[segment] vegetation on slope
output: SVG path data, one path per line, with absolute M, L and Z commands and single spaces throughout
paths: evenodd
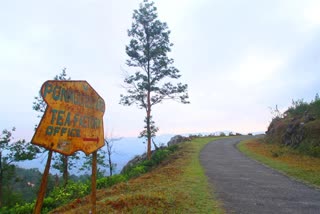
M 273 111 L 274 117 L 268 128 L 266 139 L 267 143 L 275 143 L 290 147 L 294 149 L 300 153 L 308 155 L 315 157 L 320 157 L 320 99 L 317 93 L 314 100 L 309 103 L 302 101 L 304 100 L 293 101 L 291 106 L 282 114 L 277 108 Z
M 60 206 L 71 202 L 76 199 L 84 197 L 91 192 L 91 179 L 78 180 L 70 180 L 66 186 L 57 184 L 49 191 L 48 190 L 47 195 L 44 200 L 42 208 L 42 213 L 47 213 L 56 208 Z M 150 170 L 158 165 L 161 161 L 165 160 L 168 155 L 174 152 L 177 148 L 177 146 L 174 146 L 166 148 L 154 152 L 151 160 L 148 160 L 131 167 L 125 172 L 123 174 L 106 177 L 98 177 L 97 182 L 97 189 L 101 189 L 110 187 L 118 183 L 127 181 L 131 178 L 136 177 Z M 0 210 L 1 213 L 5 213 L 26 214 L 32 213 L 35 205 L 35 199 L 33 202 L 25 203 L 17 203 L 10 207 L 1 207 Z
M 292 105 L 283 113 L 280 112 L 277 107 L 272 111 L 273 117 L 266 133 L 266 137 L 263 139 L 258 139 L 241 142 L 238 146 L 239 150 L 243 152 L 250 157 L 255 159 L 265 164 L 290 176 L 310 184 L 320 187 L 320 99 L 318 93 L 314 100 L 309 103 L 302 100 L 292 101 Z
M 320 158 L 312 157 L 307 155 L 303 155 L 293 148 L 273 143 L 274 144 L 267 143 L 262 139 L 254 139 L 252 140 L 244 141 L 238 144 L 237 147 L 248 156 L 261 162 L 275 169 L 284 173 L 289 176 L 293 177 L 304 182 L 311 184 L 315 186 L 320 187 Z
M 189 142 L 183 143 L 176 152 L 170 155 L 162 162 L 160 166 L 141 176 L 118 184 L 106 189 L 102 189 L 97 192 L 97 209 L 98 213 L 193 213 L 221 213 L 223 212 L 218 203 L 212 196 L 207 179 L 201 166 L 199 160 L 199 152 L 204 145 L 217 138 L 198 138 Z M 76 200 L 69 204 L 59 208 L 51 213 L 58 213 L 64 212 L 73 213 L 89 213 L 91 207 L 90 200 L 90 196 Z M 134 169 L 136 170 L 143 169 L 141 165 Z

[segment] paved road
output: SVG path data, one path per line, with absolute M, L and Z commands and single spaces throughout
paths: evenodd
M 293 214 L 300 214 L 304 213 L 311 214 L 320 214 L 320 191 L 293 180 L 259 163 L 248 158 L 236 149 L 235 144 L 246 137 L 236 137 L 238 138 L 224 139 L 207 144 L 200 154 L 200 160 L 203 166 L 217 196 L 223 203 L 227 213 L 251 213 L 256 214 L 268 213 L 280 214 L 284 213 Z

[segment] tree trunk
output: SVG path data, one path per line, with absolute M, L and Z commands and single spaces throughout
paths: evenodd
M 156 143 L 155 143 L 153 139 L 152 138 L 152 142 L 154 146 L 155 150 L 158 150 L 159 148 Z
M 148 83 L 147 90 L 147 119 L 146 117 L 147 121 L 147 155 L 149 161 L 151 158 L 151 129 L 150 125 L 151 119 L 151 83 L 150 78 L 151 80 L 150 67 L 150 59 L 151 61 L 150 52 L 150 37 L 148 28 L 145 28 L 145 31 L 147 43 L 146 51 L 147 49 L 147 56 L 148 60 L 147 65 L 147 78 Z
M 108 156 L 109 161 L 108 159 L 109 163 L 109 172 L 111 173 L 109 173 L 111 177 L 113 173 L 113 167 L 111 157 L 111 153 L 108 152 L 108 154 L 109 158 Z
M 110 174 L 109 172 L 110 176 L 112 176 L 113 172 L 113 167 L 110 155 L 109 158 L 109 170 Z
M 147 155 L 149 161 L 151 158 L 151 131 L 150 122 L 151 112 L 150 95 L 150 90 L 148 93 L 148 103 L 147 116 L 146 120 L 147 118 L 147 138 L 148 142 L 147 147 Z
M 63 174 L 64 186 L 65 188 L 68 182 L 68 156 L 64 155 L 63 156 Z
M 111 156 L 112 154 L 112 146 L 108 140 L 106 140 L 107 148 L 108 161 L 109 165 L 109 175 L 112 176 L 113 168 Z

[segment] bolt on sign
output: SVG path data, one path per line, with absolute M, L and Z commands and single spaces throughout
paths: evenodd
M 96 151 L 104 145 L 104 138 L 103 117 L 105 110 L 105 102 L 93 88 L 85 81 L 46 81 L 41 88 L 41 94 L 47 105 L 47 107 L 38 127 L 32 139 L 32 143 L 60 153 L 66 155 L 70 155 L 77 151 L 81 150 L 88 155 L 93 152 Z

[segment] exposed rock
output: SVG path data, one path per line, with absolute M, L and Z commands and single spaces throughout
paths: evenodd
M 127 169 L 140 163 L 148 159 L 147 157 L 147 153 L 145 153 L 141 155 L 137 155 L 126 164 L 121 171 L 121 173 L 125 172 Z M 167 148 L 164 146 L 159 146 L 161 147 L 157 147 L 156 150 L 159 150 Z M 154 154 L 155 150 L 152 150 L 151 153 L 151 157 Z
M 137 155 L 126 164 L 121 171 L 121 173 L 123 173 L 128 169 L 133 166 L 138 164 L 144 161 L 145 160 L 147 160 L 147 154 L 145 153 L 141 155 Z M 184 137 L 180 135 L 175 135 L 177 136 L 172 137 L 167 144 L 169 146 L 181 143 L 181 142 L 190 141 L 191 139 L 191 137 Z M 156 150 L 161 149 L 167 148 L 163 145 L 159 147 L 157 145 Z M 154 153 L 154 149 L 152 152 L 151 150 L 151 155 L 155 154 Z M 154 141 L 153 143 L 155 144 Z
M 295 117 L 290 119 L 279 118 L 275 118 L 270 124 L 266 133 L 267 135 L 267 139 L 270 141 L 277 141 L 287 146 L 295 147 L 297 146 L 304 140 L 305 136 L 305 123 L 307 122 L 301 122 L 306 120 L 302 118 L 297 118 Z
M 295 147 L 299 145 L 300 143 L 304 138 L 304 123 L 300 123 L 299 121 L 295 120 L 289 123 L 285 132 L 282 138 L 283 145 Z
M 175 135 L 177 136 L 172 137 L 167 144 L 169 146 L 181 143 L 186 141 L 190 141 L 191 139 L 188 137 L 184 137 L 180 135 Z
M 282 120 L 278 117 L 277 117 L 273 119 L 269 125 L 268 130 L 266 132 L 267 135 L 271 135 L 275 133 L 276 132 L 278 127 L 277 127 L 279 122 Z
M 279 144 L 290 147 L 299 151 L 299 153 L 313 156 L 320 157 L 320 101 L 318 97 L 315 100 L 309 103 L 302 101 L 304 100 L 293 101 L 292 104 L 284 114 L 280 114 L 273 119 L 270 124 L 266 133 L 265 141 L 267 142 Z
M 127 170 L 129 168 L 135 165 L 136 165 L 141 162 L 145 160 L 147 160 L 147 154 L 145 153 L 141 155 L 137 155 L 126 164 L 121 171 L 121 174 Z
M 316 120 L 316 117 L 315 116 L 311 114 L 306 113 L 304 114 L 304 118 L 303 118 L 305 123 Z

